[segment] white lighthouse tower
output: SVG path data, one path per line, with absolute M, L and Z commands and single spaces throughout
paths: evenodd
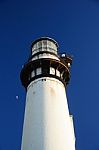
M 72 116 L 70 116 L 67 101 L 65 87 L 68 83 L 70 78 L 70 71 L 69 69 L 72 62 L 72 58 L 64 54 L 60 56 L 57 53 L 58 45 L 55 40 L 52 39 L 47 37 L 43 37 L 43 38 L 38 39 L 32 43 L 31 50 L 31 56 L 28 61 L 24 66 L 22 69 L 20 77 L 21 77 L 22 84 L 26 89 L 27 93 L 26 98 L 26 103 L 24 121 L 23 130 L 22 141 L 21 150 L 75 150 L 75 140 L 73 124 L 72 120 Z

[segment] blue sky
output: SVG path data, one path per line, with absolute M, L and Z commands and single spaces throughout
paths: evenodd
M 59 44 L 59 52 L 65 52 L 69 54 L 73 55 L 73 64 L 71 70 L 71 78 L 70 83 L 67 89 L 68 98 L 70 110 L 74 117 L 74 121 L 76 138 L 76 150 L 99 150 L 99 116 L 98 118 L 99 110 L 99 0 L 63 0 L 59 1 L 53 0 L 48 1 L 42 0 L 43 1 L 38 0 L 34 1 L 35 0 L 12 0 L 0 0 L 0 66 L 0 91 L 1 89 L 0 96 L 0 150 L 20 150 L 21 142 L 22 130 L 24 113 L 25 103 L 25 91 L 21 84 L 20 79 L 20 73 L 22 66 L 27 60 L 29 56 L 30 52 L 30 46 L 32 41 L 42 36 L 48 36 L 54 38 Z M 19 99 L 16 99 L 16 95 L 18 95 Z

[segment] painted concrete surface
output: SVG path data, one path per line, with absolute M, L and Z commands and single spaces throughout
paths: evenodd
M 43 77 L 43 78 L 38 79 L 30 83 L 27 90 L 26 103 L 25 114 L 23 131 L 22 144 L 21 150 L 75 150 L 75 141 L 73 128 L 73 124 L 71 124 L 71 121 L 69 113 L 66 95 L 65 88 L 62 82 L 56 79 L 47 77 Z

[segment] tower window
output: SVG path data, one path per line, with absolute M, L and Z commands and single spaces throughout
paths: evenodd
M 31 73 L 31 77 L 34 77 L 35 75 L 34 69 Z
M 42 67 L 42 74 L 49 74 L 49 67 L 44 67 L 46 66 Z
M 60 77 L 60 73 L 56 68 L 56 75 Z
M 50 68 L 50 74 L 56 75 L 55 74 L 55 69 L 51 67 Z
M 36 73 L 37 71 L 37 75 L 41 74 L 41 68 L 37 68 Z

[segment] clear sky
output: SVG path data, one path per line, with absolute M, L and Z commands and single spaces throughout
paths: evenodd
M 30 54 L 30 46 L 32 41 L 42 36 L 48 36 L 53 38 L 60 44 L 59 52 L 66 52 L 69 54 L 73 55 L 73 64 L 71 70 L 71 78 L 70 83 L 67 89 L 68 98 L 70 110 L 74 117 L 74 121 L 76 138 L 76 150 L 99 150 L 99 0 L 48 0 L 50 1 L 42 0 L 43 1 L 37 0 L 0 0 L 0 92 L 0 150 L 20 150 L 21 142 L 22 130 L 24 113 L 25 101 L 25 90 L 22 86 L 20 80 L 20 73 L 22 66 L 27 60 Z M 18 94 L 18 98 L 16 97 Z

